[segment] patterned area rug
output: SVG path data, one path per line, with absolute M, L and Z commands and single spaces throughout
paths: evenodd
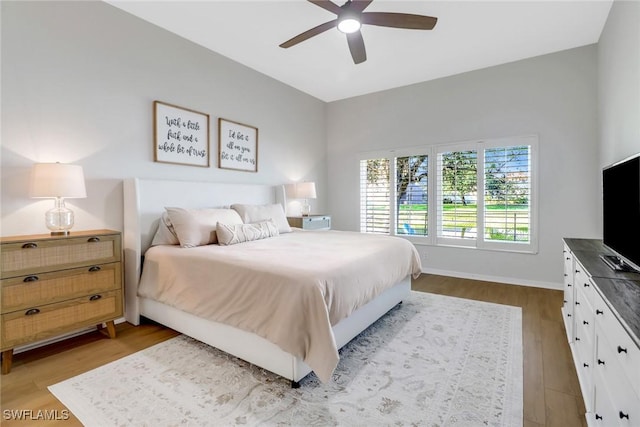
M 50 387 L 50 391 L 87 426 L 257 425 L 344 426 L 406 425 L 429 426 L 521 426 L 523 421 L 522 374 L 522 325 L 520 308 L 423 293 L 412 292 L 411 297 L 345 346 L 340 353 L 341 360 L 330 383 L 322 385 L 312 373 L 301 381 L 301 389 L 292 389 L 288 381 L 185 336 L 177 337 Z

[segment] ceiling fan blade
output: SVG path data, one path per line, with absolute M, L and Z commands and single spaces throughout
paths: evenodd
M 437 22 L 437 18 L 428 16 L 398 13 L 376 12 L 364 12 L 362 15 L 362 23 L 364 24 L 388 27 L 399 28 L 413 29 L 430 30 L 434 28 Z
M 350 9 L 359 12 L 361 12 L 368 7 L 373 0 L 352 0 Z
M 366 52 L 362 35 L 360 31 L 355 32 L 346 34 L 349 47 L 351 54 L 355 64 L 358 64 L 366 61 Z
M 307 0 L 311 3 L 333 13 L 338 14 L 342 11 L 341 7 L 332 2 L 328 0 Z
M 322 33 L 330 29 L 335 27 L 337 20 L 332 20 L 317 26 L 298 35 L 283 43 L 279 45 L 282 48 L 287 48 L 291 47 L 308 39 L 312 37 Z

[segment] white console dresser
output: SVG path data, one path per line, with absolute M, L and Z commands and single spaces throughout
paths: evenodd
M 588 426 L 640 426 L 640 274 L 615 272 L 600 259 L 600 255 L 609 253 L 600 240 L 564 238 L 564 301 L 562 312 L 565 326 L 587 412 L 585 416 Z

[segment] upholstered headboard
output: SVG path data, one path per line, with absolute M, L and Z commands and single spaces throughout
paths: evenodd
M 283 186 L 184 181 L 159 180 L 131 178 L 124 181 L 124 247 L 125 269 L 125 317 L 129 322 L 137 324 L 139 315 L 137 297 L 137 289 L 142 267 L 142 256 L 149 247 L 158 226 L 159 219 L 166 207 L 200 208 L 205 207 L 227 207 L 234 203 L 255 204 L 285 203 Z

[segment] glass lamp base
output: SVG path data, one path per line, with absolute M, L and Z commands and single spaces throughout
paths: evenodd
M 74 213 L 66 207 L 62 198 L 57 198 L 55 204 L 54 208 L 46 212 L 45 217 L 45 221 L 47 228 L 51 231 L 51 235 L 59 236 L 62 235 L 68 235 L 70 230 L 74 224 Z
M 301 212 L 302 216 L 309 216 L 311 211 L 311 205 L 306 202 L 301 205 Z

